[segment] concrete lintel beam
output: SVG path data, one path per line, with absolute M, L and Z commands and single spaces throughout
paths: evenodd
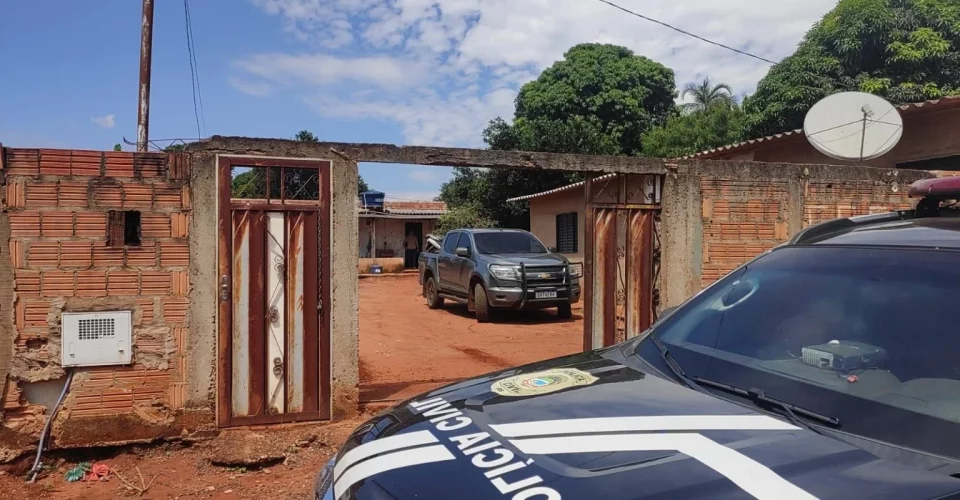
M 386 144 L 340 143 L 327 142 L 311 143 L 285 139 L 261 139 L 238 137 L 214 136 L 207 140 L 188 146 L 188 151 L 215 151 L 227 153 L 260 154 L 267 156 L 296 157 L 330 157 L 332 148 L 335 153 L 360 162 L 411 164 L 431 166 L 550 169 L 576 171 L 639 173 L 664 173 L 668 172 L 667 161 L 660 159 L 620 156 L 600 156 L 459 148 L 412 146 L 399 146 Z

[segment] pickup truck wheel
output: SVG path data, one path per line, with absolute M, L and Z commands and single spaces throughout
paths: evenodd
M 479 323 L 486 323 L 491 321 L 491 312 L 486 292 L 482 284 L 476 283 L 474 290 L 474 302 L 476 313 L 476 318 Z
M 561 303 L 558 307 L 558 318 L 566 320 L 572 318 L 572 309 L 571 304 L 567 303 Z
M 429 277 L 425 285 L 425 293 L 427 304 L 430 309 L 439 309 L 443 307 L 444 303 L 444 299 L 439 295 L 436 283 L 433 277 Z

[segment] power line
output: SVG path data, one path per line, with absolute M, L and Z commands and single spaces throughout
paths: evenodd
M 719 43 L 689 32 L 666 23 L 635 12 L 614 3 L 608 0 L 596 0 L 598 1 L 632 15 L 654 23 L 702 41 L 734 52 L 749 57 L 774 65 L 778 64 L 777 62 Z M 850 91 L 859 91 L 859 89 L 838 79 L 830 79 L 830 82 L 843 89 Z M 825 76 L 807 71 L 801 70 L 798 72 L 819 78 L 830 78 Z M 902 104 L 899 101 L 894 104 Z
M 197 128 L 197 139 L 202 138 L 204 134 L 201 130 L 201 122 L 203 121 L 203 130 L 205 133 L 205 118 L 202 120 L 203 112 L 202 95 L 200 87 L 199 73 L 195 55 L 196 52 L 189 6 L 188 0 L 184 0 L 185 24 L 186 37 L 188 53 L 188 59 L 191 75 L 191 82 L 193 102 L 195 117 Z
M 190 41 L 192 49 L 192 56 L 195 72 L 197 91 L 197 97 L 199 102 L 200 112 L 200 116 L 204 137 L 206 133 L 205 115 L 199 74 L 199 66 L 196 57 L 195 37 L 193 33 L 192 24 L 192 16 L 188 10 L 187 14 L 188 30 L 190 34 Z
M 777 64 L 776 62 L 711 40 L 676 27 L 666 23 L 635 12 L 607 0 L 596 0 L 632 15 L 665 27 L 680 33 L 719 47 L 768 63 L 772 65 Z

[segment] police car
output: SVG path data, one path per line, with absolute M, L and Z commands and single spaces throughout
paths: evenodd
M 591 499 L 960 499 L 960 333 L 956 314 L 960 296 L 960 218 L 949 202 L 960 198 L 960 178 L 921 181 L 911 186 L 911 196 L 924 196 L 915 210 L 834 220 L 805 229 L 788 243 L 757 257 L 690 299 L 637 338 L 609 348 L 537 363 L 455 383 L 404 402 L 358 428 L 315 480 L 317 499 L 497 499 L 530 500 Z

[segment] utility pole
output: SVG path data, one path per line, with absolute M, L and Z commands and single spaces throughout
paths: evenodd
M 140 61 L 138 115 L 137 142 L 137 152 L 144 152 L 148 151 L 148 138 L 151 70 L 152 43 L 154 8 L 154 0 L 143 0 Z

